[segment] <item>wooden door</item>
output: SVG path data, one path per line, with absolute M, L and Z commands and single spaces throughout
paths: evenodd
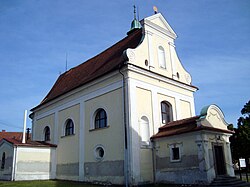
M 214 148 L 215 162 L 215 166 L 217 175 L 222 175 L 226 174 L 225 168 L 225 164 L 223 151 L 223 147 L 221 146 L 215 145 Z

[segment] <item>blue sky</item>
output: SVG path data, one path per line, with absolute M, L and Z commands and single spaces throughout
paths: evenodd
M 125 37 L 133 17 L 133 4 L 138 5 L 140 19 L 152 15 L 153 11 L 152 7 L 156 5 L 178 36 L 175 44 L 180 59 L 183 65 L 192 75 L 193 84 L 201 89 L 195 93 L 196 112 L 198 115 L 202 107 L 211 104 L 216 104 L 223 110 L 227 122 L 236 125 L 242 107 L 250 98 L 250 0 L 212 0 L 208 1 L 202 0 L 121 0 L 95 0 L 89 1 L 79 0 L 0 0 L 0 68 L 1 72 L 0 81 L 0 128 L 9 131 L 22 131 L 24 109 L 29 110 L 38 104 L 48 92 L 60 74 L 65 71 L 66 52 L 68 56 L 68 69 L 85 61 Z M 30 119 L 27 126 L 31 126 Z

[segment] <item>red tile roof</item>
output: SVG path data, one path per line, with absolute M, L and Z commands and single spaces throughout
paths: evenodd
M 23 133 L 21 132 L 4 132 L 6 131 L 2 132 L 4 131 L 0 132 L 0 142 L 1 140 L 1 139 L 6 138 L 13 138 L 18 140 L 22 140 L 22 137 Z
M 139 45 L 142 40 L 143 34 L 142 29 L 138 29 L 120 41 L 104 51 L 96 56 L 77 66 L 69 70 L 63 74 L 59 76 L 59 77 L 50 91 L 47 95 L 38 106 L 32 109 L 33 110 L 38 107 L 64 94 L 85 84 L 110 72 L 117 69 L 121 67 L 127 59 L 125 59 L 123 54 L 126 49 L 131 48 L 135 48 Z
M 167 124 L 159 128 L 159 129 L 158 133 L 152 136 L 151 139 L 155 139 L 165 137 L 182 134 L 185 133 L 203 130 L 216 131 L 214 132 L 230 133 L 230 134 L 234 133 L 233 131 L 215 128 L 213 127 L 209 127 L 201 125 L 199 127 L 197 124 L 197 120 L 201 117 L 199 116 L 196 116 L 192 117 L 180 120 L 170 122 Z
M 20 140 L 12 138 L 2 138 L 4 139 L 0 140 L 0 145 L 1 143 L 1 142 L 5 140 L 6 141 L 16 146 L 20 146 L 33 147 L 57 147 L 57 145 L 48 143 L 43 141 L 33 141 L 29 140 L 25 143 L 22 143 L 22 140 Z
M 21 146 L 39 147 L 56 147 L 56 145 L 41 141 L 32 141 L 30 140 L 31 134 L 29 134 L 29 140 L 25 143 L 23 145 L 22 140 L 23 133 L 21 132 L 7 132 L 3 131 L 1 132 L 0 133 L 0 141 L 1 143 L 4 139 L 5 140 L 10 143 L 14 145 Z M 27 137 L 27 134 L 26 135 Z

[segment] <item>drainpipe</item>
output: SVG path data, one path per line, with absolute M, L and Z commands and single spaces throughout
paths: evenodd
M 128 187 L 129 184 L 128 179 L 129 173 L 128 156 L 128 145 L 127 124 L 126 117 L 127 119 L 126 110 L 126 88 L 125 75 L 121 72 L 121 68 L 119 68 L 119 73 L 122 75 L 123 79 L 123 86 L 122 84 L 123 92 L 123 110 L 124 116 L 123 114 L 124 120 L 124 149 L 125 147 L 124 152 L 125 150 L 124 157 L 124 170 L 125 174 L 124 172 L 125 182 L 125 186 Z
M 26 143 L 25 135 L 26 131 L 26 124 L 27 114 L 27 110 L 25 110 L 24 115 L 24 120 L 23 127 L 23 131 L 22 142 L 23 144 Z

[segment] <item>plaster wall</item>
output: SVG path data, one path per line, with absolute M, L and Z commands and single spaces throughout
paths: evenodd
M 80 162 L 79 161 L 79 153 L 78 155 L 79 147 L 79 130 L 80 110 L 80 105 L 78 104 L 73 106 L 60 111 L 59 110 L 58 117 L 58 140 L 59 138 L 57 149 L 58 154 L 57 159 L 57 164 L 72 163 Z M 74 133 L 73 135 L 65 136 L 65 123 L 67 119 L 71 119 L 73 121 L 74 125 Z
M 0 146 L 0 180 L 11 180 L 12 174 L 13 157 L 14 147 L 7 142 L 5 140 Z M 4 152 L 5 154 L 5 163 L 4 168 L 1 168 L 2 164 L 2 156 Z
M 53 167 L 52 169 L 52 162 L 55 161 L 55 148 L 47 148 L 21 147 L 17 147 L 16 159 L 15 168 L 15 173 L 14 180 L 44 180 L 51 179 L 55 177 L 55 171 Z
M 179 106 L 180 114 L 180 119 L 188 118 L 192 116 L 191 105 L 189 101 L 181 100 L 180 101 L 180 108 Z
M 84 105 L 85 117 L 84 121 L 85 125 L 84 129 L 85 133 L 84 141 L 88 143 L 85 144 L 85 156 L 84 154 L 85 162 L 84 166 L 85 174 L 85 181 L 91 181 L 93 180 L 103 182 L 108 181 L 112 183 L 121 184 L 123 180 L 121 173 L 123 173 L 124 145 L 124 136 L 123 115 L 122 90 L 120 87 L 119 89 L 112 91 L 86 101 Z M 99 129 L 94 129 L 94 121 L 95 113 L 99 108 L 103 108 L 106 112 L 107 116 L 107 127 Z M 104 151 L 104 156 L 102 160 L 97 160 L 95 149 L 99 146 L 103 147 Z M 96 168 L 100 168 L 100 171 L 97 171 Z M 101 171 L 106 170 L 106 173 Z M 116 168 L 116 172 L 114 172 Z
M 156 149 L 155 153 L 156 165 L 156 182 L 165 183 L 190 184 L 197 183 L 199 184 L 206 183 L 206 173 L 200 170 L 199 163 L 200 161 L 198 155 L 198 147 L 195 141 L 196 139 L 195 134 L 190 133 L 184 135 L 184 134 L 177 136 L 166 137 L 155 141 L 155 145 Z M 180 161 L 171 161 L 171 146 L 178 145 L 180 148 L 180 153 L 181 157 Z
M 44 130 L 47 125 L 50 129 L 50 139 L 51 139 L 50 143 L 54 143 L 54 133 L 53 133 L 55 130 L 55 119 L 54 121 L 55 116 L 56 115 L 53 114 L 49 115 L 40 119 L 35 122 L 35 128 L 33 129 L 34 133 L 34 140 L 43 141 L 44 141 L 45 137 Z
M 78 104 L 65 109 L 58 111 L 58 136 L 57 157 L 57 169 L 56 173 L 58 179 L 77 180 L 78 180 L 79 174 L 79 137 L 80 115 L 80 105 Z M 74 126 L 74 134 L 72 135 L 65 136 L 65 132 L 66 122 L 69 119 L 73 120 Z
M 227 127 L 228 124 L 225 122 L 223 113 L 221 112 L 219 108 L 213 105 L 208 109 L 206 117 L 202 124 L 207 126 L 211 126 L 215 128 L 221 129 L 228 130 Z
M 169 77 L 187 84 L 191 84 L 191 77 L 189 73 L 184 69 L 177 55 L 175 48 L 174 41 L 176 37 L 175 33 L 165 20 L 162 15 L 158 14 L 145 19 L 144 24 L 143 23 L 145 35 L 143 42 L 135 49 L 130 51 L 130 55 L 128 56 L 134 57 L 129 61 L 132 63 L 136 64 L 136 65 L 156 73 Z M 166 69 L 159 66 L 159 57 L 158 50 L 159 46 L 163 47 L 166 65 Z M 145 64 L 145 60 L 147 60 L 149 64 Z
M 153 135 L 154 131 L 153 129 L 154 129 L 152 117 L 152 99 L 151 92 L 150 90 L 146 90 L 138 87 L 136 89 L 136 101 L 137 107 L 136 105 L 138 118 L 139 131 L 137 132 L 140 137 L 141 137 L 141 134 L 143 129 L 141 129 L 140 122 L 142 117 L 146 117 L 148 119 L 149 125 L 149 135 L 148 139 Z M 138 138 L 140 139 L 142 138 Z
M 140 183 L 152 183 L 153 181 L 153 170 L 152 155 L 152 151 L 150 147 L 150 141 L 149 143 L 150 138 L 154 133 L 153 113 L 152 110 L 153 110 L 152 103 L 152 94 L 150 90 L 146 90 L 139 87 L 137 87 L 136 90 L 136 105 L 138 120 L 137 124 L 134 124 L 139 126 L 139 128 L 134 128 L 132 127 L 134 132 L 138 132 L 134 134 L 137 134 L 138 138 L 134 138 L 140 141 L 138 142 L 133 142 L 133 144 L 137 144 L 139 146 L 136 148 L 141 150 L 134 150 L 134 151 L 139 153 L 138 155 L 140 158 L 140 170 L 139 168 L 140 174 Z M 148 135 L 147 139 L 149 140 L 145 142 L 143 140 L 142 142 L 142 134 L 144 135 L 143 136 Z M 148 127 L 143 120 L 147 119 L 148 123 Z
M 177 116 L 176 113 L 177 115 L 177 111 L 178 109 L 179 111 L 179 107 L 177 110 L 176 106 L 176 98 L 162 93 L 158 93 L 157 96 L 158 96 L 158 100 L 159 116 L 160 126 L 166 125 L 162 123 L 161 110 L 161 103 L 162 101 L 166 101 L 170 103 L 172 107 L 172 113 L 173 111 L 172 117 L 173 115 L 173 121 L 176 120 Z

